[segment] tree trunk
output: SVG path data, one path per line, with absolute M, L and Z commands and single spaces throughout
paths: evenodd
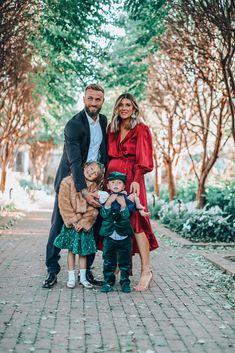
M 175 182 L 172 167 L 172 162 L 168 160 L 169 161 L 165 160 L 166 169 L 167 171 L 168 187 L 169 199 L 170 201 L 173 200 L 173 199 L 176 194 Z
M 12 151 L 12 147 L 11 149 L 10 146 L 8 142 L 6 142 L 4 148 L 2 148 L 0 152 L 1 152 L 0 158 L 1 164 L 1 170 L 2 168 L 1 174 L 0 189 L 2 193 L 4 193 L 6 185 L 7 173 L 7 169 L 11 155 Z
M 228 70 L 227 65 L 227 60 L 222 60 L 222 69 L 225 85 L 228 97 L 228 101 L 230 109 L 232 126 L 231 125 L 231 130 L 234 142 L 235 142 L 235 109 L 233 101 L 233 99 L 235 96 L 235 92 L 233 87 L 230 87 L 230 83 L 229 82 L 233 83 L 234 82 L 232 72 L 230 74 L 230 70 Z
M 159 167 L 158 163 L 157 156 L 156 152 L 154 150 L 153 158 L 154 156 L 155 166 L 154 183 L 154 194 L 158 196 L 160 195 L 159 178 L 158 171 L 159 173 Z
M 210 170 L 204 170 L 202 173 L 198 182 L 198 186 L 196 198 L 197 202 L 197 208 L 202 209 L 205 205 L 205 186 L 208 175 Z
M 5 162 L 2 166 L 1 176 L 0 189 L 1 192 L 4 193 L 6 184 L 6 179 L 7 175 Z

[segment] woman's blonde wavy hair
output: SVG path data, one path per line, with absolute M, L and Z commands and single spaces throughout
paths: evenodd
M 110 127 L 110 131 L 113 132 L 118 132 L 120 127 L 120 123 L 121 119 L 118 114 L 118 108 L 120 104 L 123 99 L 127 99 L 130 100 L 134 108 L 134 111 L 130 121 L 130 124 L 129 129 L 133 129 L 135 126 L 141 122 L 139 115 L 140 110 L 138 105 L 134 97 L 129 93 L 122 93 L 117 99 L 114 106 L 112 118 Z

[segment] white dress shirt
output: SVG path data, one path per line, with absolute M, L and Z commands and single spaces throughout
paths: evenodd
M 95 122 L 87 113 L 86 110 L 85 110 L 89 125 L 90 129 L 90 144 L 88 152 L 87 161 L 87 162 L 92 161 L 98 161 L 100 156 L 99 157 L 99 152 L 100 146 L 102 142 L 102 132 L 99 120 L 99 115 L 96 120 Z

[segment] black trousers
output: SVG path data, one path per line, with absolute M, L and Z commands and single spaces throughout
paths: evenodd
M 54 205 L 54 207 L 51 220 L 51 227 L 50 229 L 48 241 L 46 249 L 46 264 L 48 272 L 48 273 L 57 274 L 60 272 L 60 267 L 59 262 L 60 256 L 59 254 L 61 250 L 53 245 L 55 239 L 60 232 L 64 223 L 59 210 L 58 203 L 58 194 L 56 194 Z M 94 261 L 95 257 L 95 252 L 94 254 L 88 255 L 87 258 L 87 270 L 89 271 Z M 100 225 L 100 220 L 98 220 L 97 223 L 94 228 L 94 234 L 98 234 L 99 229 Z
M 131 264 L 132 242 L 131 236 L 121 240 L 114 240 L 109 237 L 105 237 L 103 243 L 103 269 L 104 283 L 113 286 L 115 283 L 115 274 L 114 274 L 117 264 L 118 264 L 120 271 L 120 282 L 121 286 L 124 282 L 130 283 L 129 277 L 130 273 Z

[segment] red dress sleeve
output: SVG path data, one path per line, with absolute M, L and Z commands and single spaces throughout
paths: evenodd
M 140 124 L 138 130 L 136 149 L 136 161 L 134 173 L 134 181 L 135 181 L 139 183 L 141 179 L 141 178 L 144 174 L 153 170 L 153 156 L 152 137 L 149 129 L 148 126 L 144 125 L 145 124 Z

